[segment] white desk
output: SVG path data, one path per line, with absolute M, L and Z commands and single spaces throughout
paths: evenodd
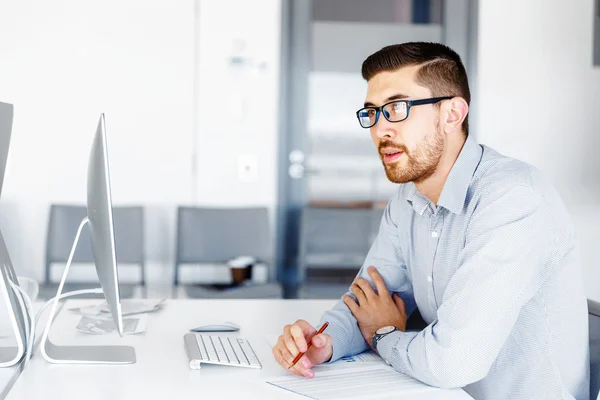
M 10 391 L 13 385 L 16 381 L 23 370 L 23 366 L 24 358 L 18 364 L 12 367 L 0 368 L 0 400 L 3 400 Z M 0 345 L 5 346 L 16 346 L 16 340 L 13 336 L 13 338 L 0 337 Z M 41 307 L 43 303 L 38 302 L 34 304 L 34 312 L 37 312 Z M 42 318 L 42 323 L 46 323 L 46 318 Z M 2 333 L 3 335 L 8 332 L 3 331 Z M 41 330 L 40 335 L 41 337 Z
M 12 367 L 4 368 L 0 368 L 0 400 L 8 393 L 5 392 L 10 390 L 9 385 L 13 386 L 12 385 L 14 379 L 17 379 L 17 374 L 19 373 L 18 369 L 20 368 L 20 364 Z
M 65 305 L 55 321 L 50 337 L 57 344 L 127 344 L 136 347 L 137 363 L 129 365 L 58 365 L 46 363 L 38 350 L 9 393 L 7 400 L 37 399 L 91 400 L 150 399 L 190 399 L 194 398 L 217 399 L 229 399 L 239 396 L 244 399 L 301 399 L 305 398 L 264 383 L 265 378 L 289 373 L 276 363 L 271 354 L 271 350 L 265 338 L 267 334 L 280 333 L 284 325 L 301 318 L 317 324 L 322 313 L 335 303 L 330 300 L 169 300 L 162 311 L 150 315 L 147 332 L 137 335 L 127 335 L 120 339 L 117 335 L 93 336 L 80 333 L 73 329 L 81 317 L 68 311 L 72 306 L 91 303 L 95 300 L 72 300 Z M 222 366 L 204 366 L 199 370 L 190 370 L 183 343 L 183 336 L 189 329 L 207 321 L 231 320 L 243 327 L 239 333 L 231 333 L 249 339 L 264 368 L 259 370 Z M 427 394 L 410 396 L 415 399 L 448 400 L 471 399 L 463 390 L 439 390 Z

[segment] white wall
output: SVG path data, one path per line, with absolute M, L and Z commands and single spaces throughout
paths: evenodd
M 43 275 L 45 237 L 49 204 L 58 202 L 85 202 L 87 160 L 99 113 L 106 112 L 113 204 L 137 203 L 148 206 L 146 240 L 149 260 L 171 259 L 174 204 L 191 201 L 193 76 L 194 24 L 193 1 L 139 0 L 110 0 L 94 3 L 73 0 L 53 1 L 13 1 L 0 5 L 0 84 L 2 101 L 15 104 L 15 117 L 8 166 L 2 198 L 2 226 L 15 266 L 20 273 L 40 279 Z
M 194 194 L 196 203 L 200 205 L 225 207 L 264 206 L 269 209 L 272 232 L 275 231 L 275 208 L 277 200 L 277 168 L 281 30 L 281 0 L 261 0 L 259 7 L 257 2 L 240 0 L 199 0 L 197 88 L 198 105 L 195 114 L 197 129 L 195 148 Z M 276 266 L 271 264 L 270 277 L 275 278 Z M 221 276 L 215 271 L 211 276 L 217 279 Z M 240 173 L 246 167 L 250 167 L 248 173 Z M 276 239 L 273 233 L 272 240 L 274 247 Z M 182 280 L 187 276 L 184 268 Z
M 197 147 L 197 200 L 199 204 L 236 206 L 245 205 L 267 206 L 274 210 L 277 197 L 277 178 L 278 114 L 281 32 L 281 8 L 279 0 L 261 0 L 260 7 L 254 2 L 239 0 L 201 0 L 200 4 L 199 23 L 199 64 L 198 89 L 199 103 L 196 115 L 199 133 Z M 247 179 L 238 175 L 239 157 L 247 156 L 256 161 L 255 172 Z
M 600 179 L 600 159 L 597 155 L 600 143 L 600 68 L 592 67 L 592 31 L 593 1 L 529 0 L 508 0 L 504 1 L 479 1 L 479 8 L 477 62 L 477 90 L 473 109 L 477 117 L 473 132 L 481 143 L 487 144 L 506 154 L 536 165 L 555 183 L 571 211 L 582 245 L 587 296 L 600 301 L 600 253 L 597 236 L 600 219 Z
M 16 268 L 20 274 L 42 279 L 48 210 L 51 203 L 85 203 L 87 160 L 99 113 L 106 113 L 113 205 L 140 203 L 146 207 L 146 245 L 151 279 L 170 280 L 175 240 L 175 209 L 178 204 L 240 205 L 245 204 L 274 206 L 276 193 L 275 163 L 280 29 L 279 1 L 272 0 L 258 8 L 242 0 L 108 0 L 98 3 L 76 1 L 14 0 L 0 3 L 0 100 L 16 105 L 12 140 L 0 208 L 0 224 Z M 233 38 L 243 38 L 247 45 L 242 55 L 249 55 L 259 68 L 246 68 L 236 82 L 228 65 Z M 258 161 L 258 170 L 252 182 L 240 182 L 237 175 L 236 157 L 238 153 L 254 153 Z M 243 113 L 246 117 L 230 118 L 230 111 Z M 217 118 L 206 120 L 207 109 Z

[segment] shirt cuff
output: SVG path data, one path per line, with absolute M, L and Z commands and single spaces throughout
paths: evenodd
M 377 342 L 377 353 L 381 356 L 384 361 L 390 365 L 393 365 L 398 371 L 406 374 L 408 367 L 408 347 L 413 339 L 419 334 L 415 331 L 409 331 L 405 332 L 401 331 L 395 331 L 385 336 Z
M 323 333 L 327 334 L 331 337 L 332 343 L 332 355 L 330 360 L 325 363 L 331 363 L 343 357 L 347 356 L 350 351 L 352 346 L 351 342 L 351 338 L 347 331 L 342 327 L 334 323 L 330 323 Z M 321 324 L 324 322 L 322 320 Z

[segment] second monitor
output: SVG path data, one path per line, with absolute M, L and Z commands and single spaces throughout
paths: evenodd
M 120 335 L 123 336 L 123 321 L 121 309 L 113 220 L 105 120 L 104 114 L 101 114 L 95 134 L 89 159 L 87 181 L 87 207 L 88 215 L 82 221 L 77 232 L 58 290 L 42 339 L 42 354 L 47 361 L 55 363 L 96 363 L 119 364 L 135 363 L 136 359 L 135 350 L 130 346 L 61 346 L 53 344 L 48 338 L 49 331 L 56 312 L 58 301 L 61 295 L 81 231 L 87 222 L 89 225 L 96 270 L 111 314 Z

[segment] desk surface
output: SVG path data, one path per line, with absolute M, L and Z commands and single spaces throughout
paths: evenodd
M 130 365 L 59 365 L 46 363 L 38 350 L 7 396 L 7 400 L 38 399 L 82 399 L 91 400 L 102 399 L 119 400 L 145 398 L 165 398 L 180 399 L 201 398 L 228 399 L 238 395 L 245 399 L 303 399 L 304 397 L 273 387 L 263 382 L 268 377 L 289 374 L 273 360 L 266 336 L 270 334 L 279 334 L 285 324 L 301 318 L 317 324 L 323 311 L 331 307 L 334 302 L 330 300 L 169 300 L 161 311 L 149 315 L 147 332 L 136 335 L 127 335 L 120 339 L 117 334 L 97 336 L 80 333 L 74 329 L 81 316 L 68 311 L 72 306 L 90 304 L 95 300 L 70 300 L 56 318 L 50 334 L 51 340 L 57 344 L 119 344 L 135 346 L 138 362 Z M 263 366 L 260 370 L 221 366 L 204 366 L 199 370 L 190 370 L 183 343 L 183 335 L 191 328 L 206 322 L 228 320 L 239 324 L 242 328 L 240 332 L 228 335 L 245 337 L 250 341 Z M 410 396 L 415 399 L 449 400 L 471 399 L 463 390 L 437 390 L 426 394 Z
M 17 378 L 18 371 L 19 365 L 11 367 L 5 368 L 0 368 L 0 399 L 2 399 L 6 393 L 4 391 L 9 390 L 8 385 L 11 385 L 13 380 Z
M 5 398 L 18 378 L 23 369 L 23 358 L 18 364 L 12 367 L 4 368 L 0 368 L 0 400 Z M 9 332 L 2 330 L 0 333 L 0 346 L 16 346 L 16 340 L 14 337 L 8 338 L 3 336 Z M 40 309 L 42 304 L 38 302 L 34 306 L 34 312 L 36 312 Z M 46 318 L 42 318 L 42 323 L 46 322 Z

